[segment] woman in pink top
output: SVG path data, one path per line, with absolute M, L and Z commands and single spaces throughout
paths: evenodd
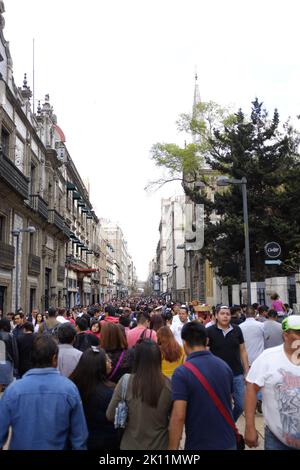
M 276 310 L 278 314 L 278 317 L 282 317 L 283 318 L 286 313 L 286 309 L 283 303 L 280 299 L 278 294 L 277 293 L 273 293 L 270 297 L 272 301 L 271 308 L 272 309 Z

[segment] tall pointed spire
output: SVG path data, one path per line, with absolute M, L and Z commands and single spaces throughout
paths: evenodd
M 194 93 L 194 97 L 192 113 L 192 117 L 193 119 L 197 119 L 201 118 L 201 112 L 197 106 L 201 103 L 200 93 L 199 88 L 198 81 L 198 77 L 197 70 L 195 70 L 195 80 Z M 196 144 L 200 143 L 200 136 L 194 133 L 192 133 L 193 143 Z
M 193 116 L 195 116 L 196 110 L 196 106 L 201 102 L 200 91 L 199 92 L 198 77 L 197 71 L 196 69 L 195 76 L 195 82 L 194 93 L 193 110 Z

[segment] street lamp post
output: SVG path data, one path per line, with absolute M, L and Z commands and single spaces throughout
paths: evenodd
M 172 264 L 167 264 L 167 267 L 172 267 L 172 278 L 171 295 L 172 298 L 172 291 L 174 292 L 174 296 L 173 300 L 176 301 L 178 300 L 176 299 L 177 293 L 177 278 L 176 273 L 177 265 L 174 263 L 170 263 Z M 170 274 L 169 272 L 168 275 Z
M 188 258 L 188 270 L 186 265 L 186 271 L 189 271 L 189 300 L 192 301 L 193 295 L 193 288 L 192 284 L 193 280 L 192 271 L 192 250 L 186 250 L 186 245 L 185 243 L 178 245 L 177 244 L 177 249 L 184 249 L 185 251 L 185 258 L 187 262 L 187 254 L 189 255 Z M 187 283 L 187 276 L 186 274 L 185 279 L 186 285 Z
M 244 176 L 241 179 L 229 178 L 225 176 L 220 176 L 217 180 L 217 186 L 227 186 L 231 184 L 236 184 L 241 185 L 242 189 L 243 207 L 244 229 L 245 247 L 246 269 L 247 293 L 247 304 L 251 306 L 251 280 L 250 257 L 249 231 L 248 213 L 247 194 L 247 180 Z
M 33 233 L 37 232 L 36 231 L 35 227 L 31 226 L 28 227 L 22 230 L 21 228 L 12 230 L 11 234 L 15 237 L 16 237 L 16 275 L 15 296 L 15 313 L 16 313 L 19 307 L 18 308 L 19 300 L 18 292 L 19 276 L 19 237 L 21 232 Z

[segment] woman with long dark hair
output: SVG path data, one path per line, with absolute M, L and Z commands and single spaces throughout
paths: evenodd
M 44 323 L 45 319 L 44 315 L 41 313 L 37 313 L 34 323 L 34 333 L 38 333 L 40 325 L 43 323 Z
M 126 336 L 123 332 L 120 325 L 108 322 L 102 322 L 101 329 L 101 340 L 100 338 L 101 347 L 106 351 L 112 362 L 112 369 L 108 377 L 112 382 L 117 383 L 122 376 L 126 373 L 131 373 L 132 369 L 133 356 L 133 352 L 130 348 L 129 350 Z
M 160 348 L 162 356 L 162 373 L 166 376 L 171 378 L 175 369 L 183 363 L 185 357 L 184 352 L 182 348 L 175 339 L 174 335 L 168 326 L 164 326 L 158 330 L 157 335 L 158 344 Z
M 111 369 L 111 362 L 104 350 L 94 346 L 92 346 L 83 352 L 78 364 L 69 378 L 75 383 L 78 388 L 82 401 L 88 428 L 89 434 L 87 445 L 89 450 L 96 450 L 119 449 L 119 438 L 118 431 L 114 429 L 113 424 L 108 421 L 106 417 L 106 411 L 112 396 L 115 385 L 107 380 L 107 375 Z
M 168 432 L 169 416 L 171 409 L 172 402 L 171 395 L 171 384 L 169 379 L 163 376 L 161 369 L 161 353 L 157 344 L 149 339 L 146 339 L 136 344 L 133 368 L 133 373 L 130 375 L 126 392 L 126 400 L 129 410 L 128 417 L 128 421 L 122 437 L 120 449 L 125 450 L 166 450 L 168 446 Z M 121 400 L 122 383 L 125 377 L 118 382 L 106 413 L 107 417 L 110 421 L 114 421 L 116 407 Z
M 150 329 L 155 331 L 156 332 L 162 327 L 164 326 L 164 321 L 162 315 L 159 313 L 155 313 L 151 315 L 150 324 Z

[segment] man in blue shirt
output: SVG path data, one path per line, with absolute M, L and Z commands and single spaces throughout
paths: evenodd
M 77 387 L 68 379 L 60 374 L 57 368 L 57 361 L 58 347 L 53 337 L 48 335 L 37 337 L 33 345 L 32 354 L 33 369 L 31 369 L 19 380 L 10 385 L 6 390 L 0 402 L 0 449 L 7 440 L 9 427 L 12 426 L 12 437 L 9 446 L 10 450 L 56 450 L 71 449 L 82 450 L 86 449 L 86 442 L 88 435 L 87 426 L 79 393 Z
M 177 450 L 181 440 L 184 423 L 186 434 L 185 450 L 236 450 L 236 438 L 233 430 L 217 408 L 211 397 L 200 382 L 189 369 L 184 366 L 179 366 L 175 371 L 172 377 L 172 390 L 173 406 L 169 431 L 169 450 Z M 231 395 L 233 388 L 233 374 L 229 366 L 222 360 L 206 349 L 208 339 L 206 328 L 198 322 L 194 321 L 184 325 L 181 333 L 185 352 L 187 356 L 187 361 L 196 367 L 206 379 L 232 418 Z

